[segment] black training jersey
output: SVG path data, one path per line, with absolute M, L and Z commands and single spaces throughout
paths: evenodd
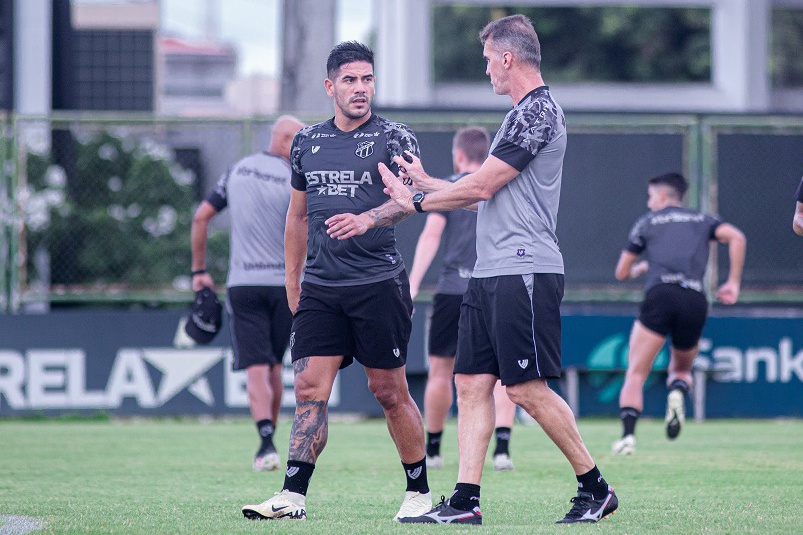
M 419 154 L 418 142 L 414 134 L 407 126 L 373 115 L 368 121 L 353 131 L 345 132 L 336 127 L 333 119 L 304 128 L 295 135 L 291 151 L 292 178 L 291 183 L 294 189 L 306 192 L 308 220 L 308 247 L 304 281 L 331 286 L 349 286 L 380 281 L 394 277 L 405 269 L 402 259 L 396 248 L 394 227 L 382 227 L 368 230 L 365 234 L 341 241 L 327 236 L 325 220 L 339 213 L 358 214 L 381 205 L 388 201 L 377 165 L 381 162 L 398 174 L 398 167 L 392 160 L 393 156 L 402 155 L 404 150 Z
M 722 222 L 718 216 L 700 213 L 684 207 L 670 206 L 658 211 L 649 213 L 641 217 L 632 228 L 626 250 L 643 256 L 649 263 L 645 291 L 660 283 L 672 283 L 703 292 L 703 280 L 709 257 L 709 242 L 715 239 L 715 231 Z
M 471 277 L 477 257 L 476 244 L 476 228 L 477 214 L 473 211 L 458 209 L 444 212 L 440 212 L 447 220 L 443 233 L 442 242 L 444 248 L 443 259 L 443 267 L 437 283 L 436 292 L 441 294 L 460 295 L 464 294 L 468 287 L 468 282 Z M 469 173 L 450 175 L 445 180 L 455 182 Z

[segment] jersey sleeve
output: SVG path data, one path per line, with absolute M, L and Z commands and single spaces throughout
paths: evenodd
M 802 178 L 800 183 L 797 188 L 795 196 L 797 202 L 803 203 L 803 178 Z
M 716 240 L 716 231 L 719 226 L 723 223 L 722 219 L 717 215 L 713 214 L 706 215 L 706 220 L 709 225 L 709 240 Z
M 549 142 L 556 131 L 556 126 L 559 119 L 557 110 L 547 105 L 547 101 L 536 98 L 520 109 L 514 111 L 502 126 L 503 130 L 500 140 L 491 154 L 520 171 L 523 170 L 545 145 Z
M 300 191 L 306 191 L 307 182 L 301 167 L 301 150 L 302 142 L 305 136 L 306 129 L 302 129 L 301 131 L 297 132 L 293 139 L 290 152 L 291 174 L 291 185 L 293 189 Z
M 227 198 L 227 188 L 229 179 L 233 169 L 231 166 L 220 178 L 215 188 L 208 195 L 205 200 L 213 206 L 217 212 L 219 212 L 226 208 L 228 203 Z
M 629 234 L 628 242 L 625 248 L 626 251 L 639 255 L 642 253 L 646 246 L 646 241 L 644 232 L 647 226 L 648 218 L 648 214 L 639 219 L 633 226 Z
M 404 151 L 408 151 L 420 158 L 420 148 L 416 137 L 413 131 L 405 124 L 388 122 L 385 127 L 388 151 L 390 155 L 389 169 L 396 175 L 399 171 L 399 166 L 394 162 L 392 158 L 396 156 L 402 156 Z

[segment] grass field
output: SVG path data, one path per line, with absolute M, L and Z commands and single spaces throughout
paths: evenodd
M 36 533 L 198 533 L 221 534 L 250 533 L 360 534 L 473 533 L 538 534 L 546 533 L 665 534 L 803 533 L 798 497 L 803 466 L 803 421 L 756 421 L 732 420 L 689 423 L 676 443 L 665 440 L 661 422 L 645 420 L 639 423 L 637 455 L 618 459 L 609 454 L 610 443 L 618 437 L 619 423 L 613 420 L 580 420 L 581 432 L 604 475 L 615 487 L 620 500 L 619 513 L 596 525 L 559 526 L 554 524 L 569 508 L 577 487 L 568 464 L 536 425 L 515 427 L 511 449 L 517 469 L 511 473 L 495 473 L 488 463 L 482 487 L 483 527 L 400 525 L 391 520 L 403 496 L 404 476 L 383 420 L 331 423 L 328 447 L 317 464 L 307 501 L 308 521 L 247 521 L 240 514 L 242 504 L 262 501 L 281 488 L 284 472 L 253 474 L 249 461 L 257 439 L 251 422 L 244 419 L 204 422 L 192 419 L 147 421 L 0 421 L 0 514 L 37 518 L 45 527 Z M 454 486 L 457 468 L 454 421 L 449 423 L 444 443 L 445 469 L 429 473 L 433 494 L 448 494 Z M 279 426 L 277 446 L 286 454 L 289 427 L 286 420 Z M 8 525 L 0 525 L 0 533 L 13 533 Z

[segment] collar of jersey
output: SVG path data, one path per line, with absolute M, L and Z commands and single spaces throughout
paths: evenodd
M 378 117 L 372 110 L 370 119 L 355 129 L 347 132 L 342 130 L 337 127 L 334 121 L 334 116 L 328 122 L 328 126 L 334 131 L 339 134 L 344 134 L 348 135 L 357 132 L 363 131 L 373 126 Z

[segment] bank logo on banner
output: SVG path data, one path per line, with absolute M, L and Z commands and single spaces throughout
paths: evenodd
M 627 367 L 629 343 L 627 333 L 615 333 L 602 340 L 590 351 L 586 361 L 586 368 L 591 372 L 598 369 L 601 373 L 589 373 L 589 383 L 597 389 L 597 398 L 600 402 L 609 403 L 617 399 L 624 381 L 624 374 L 620 373 L 613 374 L 601 372 L 619 369 L 623 370 Z M 652 369 L 657 370 L 665 369 L 669 361 L 669 354 L 665 346 L 655 359 Z M 645 385 L 645 389 L 652 385 L 657 379 L 654 374 L 650 374 Z

